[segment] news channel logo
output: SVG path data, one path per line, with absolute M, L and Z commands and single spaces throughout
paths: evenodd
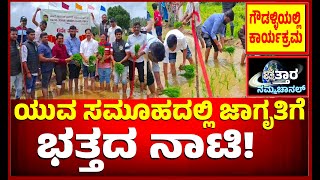
M 293 70 L 289 70 L 278 61 L 276 60 L 271 60 L 264 66 L 263 70 L 257 73 L 251 77 L 249 81 L 249 85 L 251 88 L 255 88 L 258 94 L 264 93 L 271 94 L 297 93 L 300 93 L 305 91 L 306 89 L 306 85 L 297 86 L 291 84 L 295 84 L 293 82 L 299 78 L 299 73 L 300 75 L 304 68 L 302 64 L 296 64 Z

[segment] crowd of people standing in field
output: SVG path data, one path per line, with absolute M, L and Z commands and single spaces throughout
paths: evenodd
M 92 13 L 93 22 L 98 27 L 100 34 L 100 42 L 96 41 L 90 27 L 85 30 L 86 39 L 81 41 L 77 36 L 77 28 L 73 25 L 69 27 L 69 36 L 67 37 L 60 33 L 56 33 L 56 43 L 51 49 L 48 43 L 48 35 L 45 31 L 47 26 L 47 21 L 48 17 L 42 16 L 43 20 L 39 23 L 35 21 L 36 13 L 42 9 L 37 9 L 33 17 L 33 22 L 37 27 L 35 30 L 27 27 L 27 17 L 21 17 L 19 27 L 10 27 L 10 34 L 11 44 L 10 48 L 11 76 L 11 88 L 14 86 L 16 90 L 15 98 L 20 100 L 23 86 L 25 89 L 27 99 L 35 99 L 35 89 L 38 76 L 41 75 L 41 84 L 43 97 L 48 99 L 48 89 L 53 72 L 55 73 L 57 94 L 59 96 L 66 90 L 65 85 L 68 75 L 69 91 L 73 91 L 73 84 L 75 92 L 79 90 L 79 78 L 81 69 L 84 81 L 84 90 L 98 90 L 118 92 L 118 85 L 121 81 L 122 87 L 123 98 L 133 98 L 133 93 L 135 74 L 136 69 L 140 85 L 140 93 L 143 94 L 147 86 L 151 92 L 150 97 L 155 97 L 165 88 L 160 77 L 160 67 L 159 62 L 163 62 L 163 70 L 166 86 L 168 82 L 168 67 L 169 63 L 172 77 L 176 76 L 176 67 L 177 53 L 182 51 L 183 57 L 183 62 L 181 66 L 185 65 L 187 59 L 190 64 L 194 63 L 191 52 L 188 45 L 186 37 L 179 29 L 173 29 L 168 32 L 163 41 L 162 34 L 163 20 L 166 21 L 166 13 L 164 7 L 169 8 L 166 3 L 153 3 L 153 20 L 148 21 L 148 26 L 142 27 L 139 21 L 133 24 L 132 31 L 127 40 L 123 40 L 123 29 L 117 25 L 115 18 L 108 19 L 107 15 L 103 13 L 101 22 L 97 23 Z M 222 51 L 226 29 L 226 24 L 233 21 L 234 17 L 234 13 L 231 8 L 237 3 L 225 3 L 229 6 L 224 5 L 223 13 L 219 13 L 213 14 L 202 24 L 200 16 L 196 18 L 196 32 L 197 36 L 200 41 L 202 48 L 206 48 L 205 60 L 208 61 L 210 50 L 213 46 L 215 52 L 214 59 L 216 59 L 219 51 Z M 173 16 L 184 24 L 189 23 L 194 12 L 200 13 L 200 2 L 188 2 L 186 12 L 179 16 Z M 89 56 L 94 56 L 100 60 L 95 63 L 95 71 L 89 71 Z M 113 71 L 116 63 L 120 63 L 125 66 L 124 71 L 121 75 Z M 181 9 L 182 3 L 171 3 L 170 10 L 171 13 L 173 7 L 176 13 Z M 78 64 L 71 58 L 76 54 L 80 54 L 82 59 L 82 64 Z M 102 57 L 98 52 L 98 46 L 103 46 L 105 51 Z M 95 87 L 95 78 L 99 76 L 100 87 Z M 129 78 L 130 92 L 128 97 L 127 90 L 128 80 Z M 139 53 L 135 51 L 135 47 L 138 43 L 140 47 Z M 156 36 L 151 34 L 154 25 Z M 113 75 L 113 88 L 110 83 Z M 242 32 L 244 38 L 244 28 Z M 219 33 L 220 39 L 217 38 Z M 145 65 L 147 70 L 145 73 Z

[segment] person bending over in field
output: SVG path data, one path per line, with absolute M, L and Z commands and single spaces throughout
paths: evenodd
M 234 12 L 231 10 L 228 11 L 224 13 L 219 13 L 211 15 L 204 23 L 202 27 L 202 34 L 201 34 L 204 40 L 206 45 L 205 58 L 205 62 L 208 62 L 208 59 L 210 52 L 212 45 L 214 49 L 214 60 L 217 61 L 218 59 L 218 51 L 222 52 L 223 47 L 225 38 L 225 32 L 226 24 L 234 20 Z M 216 35 L 220 34 L 221 40 L 220 38 L 220 43 L 218 37 L 219 36 Z

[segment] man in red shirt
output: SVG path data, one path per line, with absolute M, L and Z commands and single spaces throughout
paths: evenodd
M 162 36 L 162 18 L 160 13 L 158 9 L 157 11 L 157 3 L 153 3 L 152 6 L 154 11 L 154 15 L 155 27 L 157 36 L 159 40 L 163 43 Z
M 71 60 L 71 58 L 69 58 L 69 54 L 68 54 L 66 46 L 62 43 L 64 43 L 64 37 L 62 33 L 57 33 L 56 37 L 57 41 L 56 40 L 57 43 L 53 46 L 52 51 L 52 56 L 58 58 L 59 60 L 56 64 L 54 69 L 55 75 L 56 73 L 57 89 L 57 96 L 58 96 L 64 91 L 65 87 L 64 81 L 66 80 L 67 68 L 67 62 L 68 64 Z

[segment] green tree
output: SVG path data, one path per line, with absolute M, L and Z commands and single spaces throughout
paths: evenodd
M 112 17 L 116 19 L 117 23 L 117 25 L 124 29 L 128 29 L 130 25 L 130 14 L 124 9 L 119 5 L 117 6 L 116 6 L 108 8 L 107 14 L 108 18 L 110 18 Z
M 140 22 L 141 26 L 143 27 L 147 25 L 147 21 L 146 18 L 136 17 L 132 19 L 131 19 L 130 23 L 130 27 L 133 27 L 133 24 L 136 22 Z

